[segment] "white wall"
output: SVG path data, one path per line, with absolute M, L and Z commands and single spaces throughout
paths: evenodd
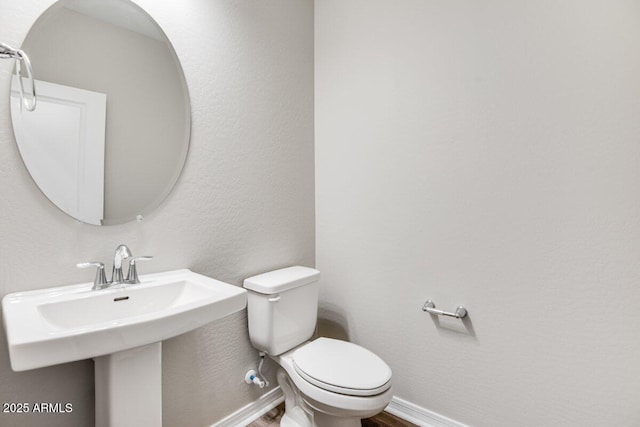
M 77 223 L 54 207 L 36 187 L 22 164 L 12 132 L 8 98 L 12 61 L 0 60 L 0 113 L 0 294 L 92 280 L 91 274 L 74 268 L 78 261 L 110 259 L 118 242 L 128 244 L 136 255 L 155 254 L 155 260 L 144 265 L 143 272 L 154 272 L 185 267 L 236 285 L 250 275 L 293 264 L 314 265 L 313 78 L 313 10 L 312 1 L 274 0 L 269 2 L 192 0 L 177 2 L 142 0 L 137 2 L 163 27 L 180 57 L 190 91 L 193 120 L 191 146 L 183 174 L 169 198 L 143 222 L 101 228 Z M 164 419 L 167 426 L 208 426 L 258 397 L 263 391 L 243 384 L 244 372 L 257 362 L 246 333 L 246 316 L 243 312 L 164 343 L 163 358 Z M 0 412 L 1 426 L 87 427 L 93 424 L 93 363 L 86 361 L 19 373 L 10 370 L 4 330 L 0 334 L 0 402 L 72 402 L 75 411 L 67 415 L 11 415 Z M 3 0 L 1 10 L 2 42 L 19 47 L 33 22 L 52 1 Z
M 322 0 L 315 3 L 316 178 L 317 266 L 322 272 L 322 315 L 345 329 L 347 336 L 379 353 L 392 366 L 397 396 L 473 426 L 640 426 L 640 190 L 640 4 L 636 1 L 546 1 Z M 419 309 L 428 297 L 444 310 L 463 303 L 471 314 L 466 322 L 431 318 Z

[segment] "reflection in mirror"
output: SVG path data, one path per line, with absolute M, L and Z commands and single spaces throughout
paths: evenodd
M 180 175 L 188 149 L 190 133 L 190 113 L 188 93 L 182 69 L 171 44 L 158 25 L 140 8 L 127 0 L 61 0 L 43 13 L 30 30 L 22 47 L 30 56 L 38 89 L 38 108 L 32 113 L 20 108 L 18 85 L 14 78 L 11 93 L 11 108 L 14 131 L 22 159 L 34 180 L 47 197 L 64 212 L 85 223 L 107 225 L 127 222 L 156 208 L 169 193 Z

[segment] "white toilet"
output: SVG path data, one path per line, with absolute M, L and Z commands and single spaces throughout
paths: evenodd
M 277 378 L 285 397 L 285 413 L 281 422 L 281 427 L 361 427 L 360 420 L 374 415 L 382 411 L 392 399 L 391 370 L 382 359 L 367 349 L 345 341 L 324 338 L 308 341 L 314 333 L 317 317 L 319 271 L 305 267 L 295 266 L 266 273 L 246 279 L 243 284 L 248 291 L 249 336 L 254 347 L 268 354 L 279 366 Z

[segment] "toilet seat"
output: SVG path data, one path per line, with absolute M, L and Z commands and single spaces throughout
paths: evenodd
M 373 396 L 385 392 L 391 386 L 391 369 L 382 359 L 370 351 L 355 344 L 344 341 L 327 338 L 319 338 L 296 349 L 292 356 L 294 369 L 306 381 L 324 390 L 351 396 Z

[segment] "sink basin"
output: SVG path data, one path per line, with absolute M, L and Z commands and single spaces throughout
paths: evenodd
M 8 294 L 2 300 L 3 312 L 12 369 L 20 371 L 106 355 L 158 342 L 187 332 L 242 309 L 246 306 L 247 295 L 244 289 L 184 269 L 174 271 L 140 276 L 141 283 L 136 285 L 118 285 L 104 290 L 92 291 L 90 283 Z

